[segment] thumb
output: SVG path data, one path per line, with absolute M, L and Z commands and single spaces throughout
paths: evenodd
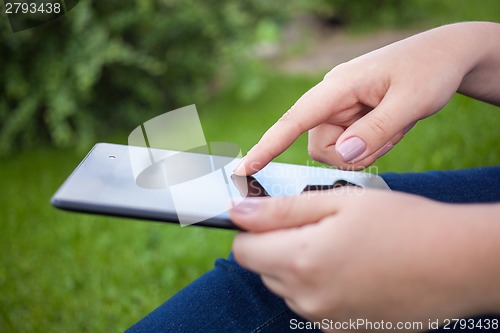
M 232 221 L 243 229 L 253 232 L 261 232 L 293 227 L 297 227 L 303 225 L 317 222 L 327 216 L 336 213 L 341 204 L 342 198 L 346 193 L 346 187 L 327 191 L 309 191 L 298 196 L 294 196 L 266 198 L 247 198 L 236 206 L 230 212 L 230 216 Z
M 357 163 L 372 155 L 377 152 L 380 153 L 381 150 L 388 145 L 393 146 L 403 137 L 406 128 L 417 120 L 414 115 L 410 110 L 405 110 L 406 103 L 401 97 L 395 98 L 386 95 L 384 99 L 376 108 L 349 126 L 339 137 L 335 145 L 337 152 L 343 161 L 347 163 Z M 374 162 L 373 157 L 366 161 Z

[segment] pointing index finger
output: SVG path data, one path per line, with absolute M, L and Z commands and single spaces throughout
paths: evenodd
M 271 127 L 266 132 L 260 140 L 247 154 L 234 170 L 235 174 L 240 176 L 251 175 L 259 171 L 273 159 L 285 150 L 303 133 L 316 126 L 327 119 L 331 110 L 332 102 L 327 98 L 332 96 L 331 87 L 329 95 L 324 83 L 322 81 L 306 93 Z
M 292 109 L 290 109 L 271 127 L 268 129 L 256 145 L 252 148 L 249 151 L 242 161 L 234 171 L 235 174 L 240 176 L 251 175 L 257 172 L 285 150 L 305 131 L 296 120 L 290 119 L 291 117 Z

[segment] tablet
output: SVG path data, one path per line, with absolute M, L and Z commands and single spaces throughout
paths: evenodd
M 288 164 L 272 162 L 253 176 L 248 177 L 236 176 L 231 171 L 240 158 L 199 153 L 190 151 L 183 152 L 105 143 L 98 143 L 93 148 L 52 197 L 51 202 L 55 207 L 66 210 L 88 213 L 132 218 L 136 219 L 178 223 L 183 226 L 194 225 L 230 229 L 238 229 L 230 220 L 228 211 L 247 197 L 297 195 L 304 192 L 322 190 L 340 186 L 348 186 L 352 190 L 367 188 L 390 189 L 381 177 L 369 173 L 344 171 L 328 168 Z

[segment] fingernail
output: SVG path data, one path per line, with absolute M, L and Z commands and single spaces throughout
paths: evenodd
M 245 175 L 244 168 L 244 161 L 245 157 L 242 157 L 239 162 L 234 166 L 233 171 L 236 175 Z
M 382 157 L 384 155 L 390 151 L 394 146 L 390 143 L 386 145 L 380 152 L 377 157 L 378 158 Z
M 246 199 L 245 199 L 234 207 L 232 211 L 237 214 L 241 214 L 245 215 L 253 213 L 259 208 L 260 204 L 259 200 L 257 199 L 252 199 L 248 198 Z
M 340 155 L 345 162 L 351 162 L 361 155 L 366 149 L 366 145 L 364 141 L 358 137 L 351 137 L 337 146 L 336 150 Z

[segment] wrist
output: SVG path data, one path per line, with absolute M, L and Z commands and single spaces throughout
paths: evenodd
M 465 95 L 491 103 L 500 105 L 500 93 L 498 77 L 500 73 L 500 59 L 497 54 L 500 54 L 500 45 L 498 41 L 500 37 L 500 24 L 489 22 L 467 22 L 460 28 L 464 28 L 463 33 L 465 39 L 469 45 L 465 49 L 468 55 L 470 61 L 468 70 L 464 74 L 463 79 L 457 91 Z

